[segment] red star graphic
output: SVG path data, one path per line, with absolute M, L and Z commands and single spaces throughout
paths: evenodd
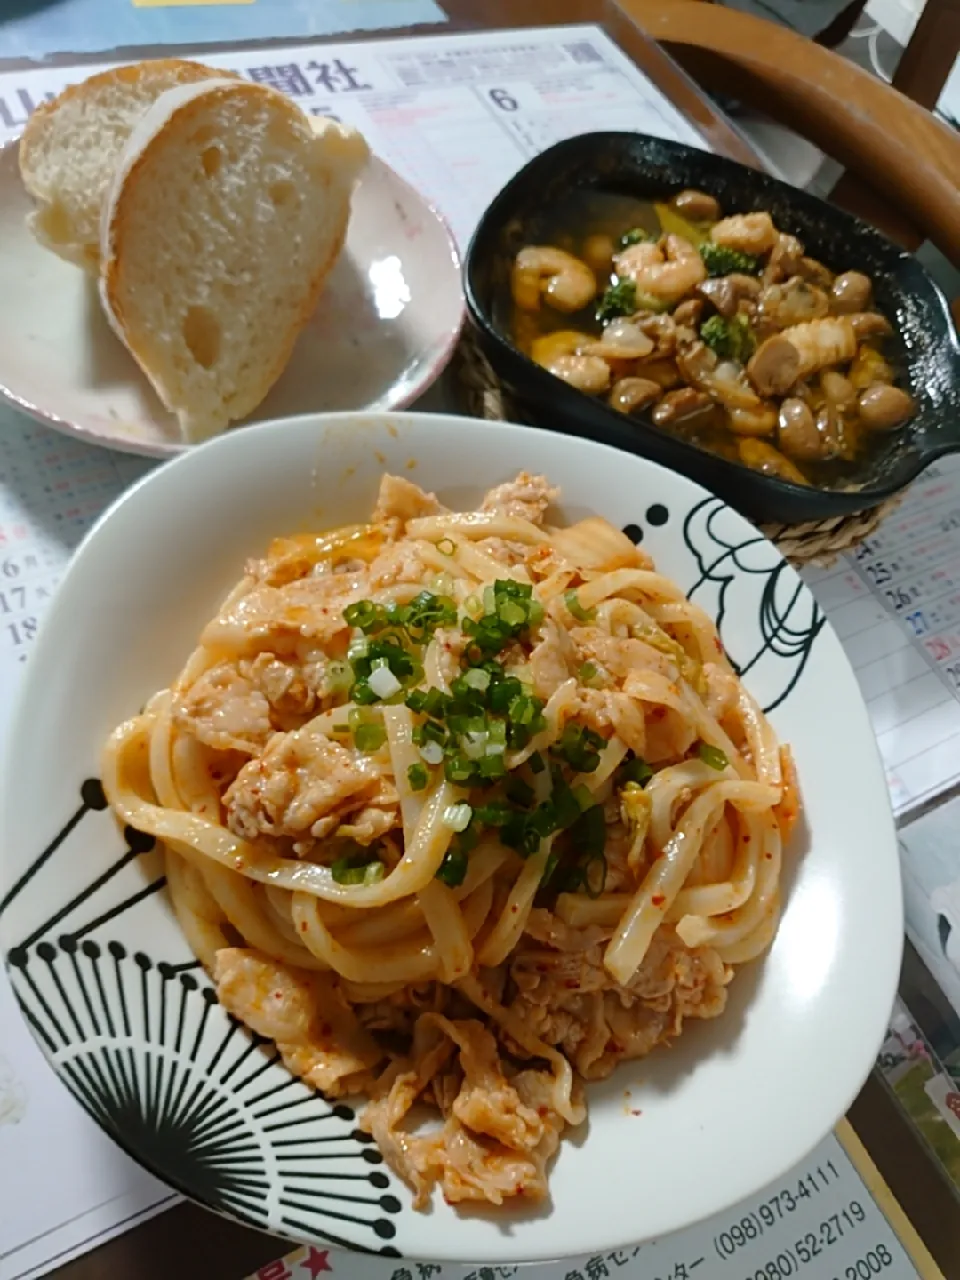
M 311 1245 L 307 1258 L 303 1260 L 302 1265 L 310 1274 L 311 1280 L 315 1280 L 318 1275 L 323 1272 L 328 1272 L 332 1273 L 333 1269 L 328 1261 L 329 1251 L 320 1251 Z

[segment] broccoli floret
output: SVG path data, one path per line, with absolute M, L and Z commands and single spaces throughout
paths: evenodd
M 636 244 L 654 242 L 657 237 L 643 228 L 637 227 L 628 230 L 620 237 L 619 244 L 619 248 L 623 249 Z
M 633 315 L 637 309 L 636 285 L 632 279 L 619 279 L 608 287 L 602 295 L 596 310 L 596 318 L 602 324 L 620 316 Z
M 753 353 L 756 343 L 754 332 L 745 316 L 737 315 L 729 319 L 719 315 L 713 315 L 700 328 L 701 340 L 722 360 L 735 360 L 744 364 Z
M 755 256 L 717 244 L 707 240 L 699 248 L 701 257 L 710 277 L 719 277 L 734 273 L 750 275 L 759 275 L 763 265 L 761 259 Z

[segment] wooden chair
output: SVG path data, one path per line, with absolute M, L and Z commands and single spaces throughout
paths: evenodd
M 956 266 L 960 267 L 960 135 L 930 115 L 929 86 L 923 106 L 826 48 L 789 30 L 736 10 L 690 0 L 617 0 L 617 6 L 656 40 L 709 92 L 725 94 L 763 112 L 801 135 L 844 166 L 846 173 L 832 197 L 911 249 L 929 239 Z M 915 88 L 923 52 L 904 56 L 906 74 L 897 78 Z M 919 25 L 908 54 L 918 38 L 928 50 L 934 38 Z M 940 89 L 956 54 L 955 48 L 945 68 L 939 63 Z M 954 0 L 928 0 L 928 5 L 948 4 L 960 24 Z

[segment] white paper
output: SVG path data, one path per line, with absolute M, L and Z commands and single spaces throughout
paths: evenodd
M 638 1247 L 606 1252 L 547 1265 L 466 1267 L 362 1258 L 306 1247 L 260 1269 L 250 1280 L 313 1280 L 325 1273 L 355 1280 L 510 1280 L 648 1280 L 788 1280 L 793 1277 L 821 1280 L 856 1280 L 861 1276 L 897 1280 L 916 1277 L 917 1270 L 835 1135 L 831 1135 L 798 1167 L 756 1197 L 689 1230 Z M 642 1196 L 643 1171 L 639 1168 L 628 1175 L 637 1178 L 637 1195 Z
M 596 129 L 632 129 L 705 147 L 703 139 L 602 33 L 592 27 L 471 35 L 211 56 L 210 60 L 283 88 L 311 111 L 336 114 L 361 128 L 379 154 L 426 194 L 446 215 L 464 245 L 484 207 L 503 183 L 540 149 L 564 137 Z M 18 1123 L 0 1126 L 0 1168 L 16 1167 L 19 1175 L 0 1205 L 0 1280 L 19 1280 L 105 1239 L 169 1199 L 169 1193 L 107 1143 L 40 1060 L 28 1032 L 13 1010 L 5 978 L 0 975 L 0 1047 L 10 1076 L 28 1092 Z M 104 507 L 151 464 L 75 443 L 0 408 L 0 733 L 36 626 L 77 542 Z M 560 1267 L 523 1269 L 532 1280 L 643 1274 L 645 1280 L 682 1280 L 685 1269 L 699 1280 L 751 1276 L 786 1256 L 784 1275 L 838 1276 L 882 1246 L 891 1253 L 880 1272 L 890 1278 L 915 1274 L 834 1138 L 817 1155 L 840 1170 L 836 1188 L 802 1198 L 773 1229 L 758 1201 L 750 1210 L 765 1229 L 721 1261 L 720 1224 L 646 1247 L 641 1255 L 603 1258 Z M 0 138 L 16 136 L 33 107 L 77 77 L 60 68 L 0 76 Z M 845 565 L 839 580 L 826 574 L 814 580 L 827 608 L 843 622 L 843 609 L 863 596 Z M 805 1261 L 807 1233 L 826 1232 L 841 1202 L 861 1204 L 867 1217 L 844 1230 Z M 377 1263 L 329 1255 L 344 1276 L 388 1278 L 406 1267 L 366 1271 Z M 887 625 L 903 630 L 879 599 L 858 633 Z M 45 1158 L 53 1143 L 75 1154 L 62 1164 Z M 478 1280 L 513 1272 L 477 1268 Z M 439 1272 L 407 1267 L 414 1279 Z M 816 1161 L 794 1176 L 815 1176 Z M 447 1267 L 444 1277 L 471 1274 Z M 768 1206 L 781 1184 L 761 1199 Z
M 285 90 L 311 112 L 337 115 L 362 129 L 373 148 L 444 211 L 463 245 L 484 206 L 511 175 L 543 147 L 563 137 L 597 128 L 627 128 L 699 144 L 699 135 L 599 30 L 587 27 L 516 33 L 309 47 L 210 56 L 208 60 Z M 10 1122 L 0 1124 L 0 1168 L 19 1170 L 15 1184 L 5 1180 L 0 1213 L 0 1280 L 22 1280 L 91 1247 L 175 1199 L 100 1134 L 43 1062 L 12 1001 L 6 977 L 0 972 L 0 1116 L 6 1109 Z M 152 464 L 74 442 L 0 407 L 0 733 L 7 723 L 11 699 L 42 613 L 78 541 L 105 507 Z M 16 137 L 34 107 L 74 80 L 101 68 L 87 66 L 81 73 L 58 67 L 0 76 L 0 141 Z M 51 1162 L 53 1148 L 70 1154 Z
M 879 743 L 895 808 L 902 816 L 960 783 L 960 458 L 947 458 L 930 467 L 908 492 L 900 507 L 850 556 L 843 557 L 830 569 L 805 575 L 843 643 L 861 685 Z

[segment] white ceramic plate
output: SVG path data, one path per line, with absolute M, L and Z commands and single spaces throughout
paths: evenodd
M 382 161 L 373 159 L 357 187 L 345 248 L 280 380 L 249 421 L 268 421 L 310 413 L 350 410 L 387 410 L 408 405 L 437 378 L 453 351 L 464 318 L 459 257 L 451 231 L 439 213 Z M 102 315 L 94 279 L 39 246 L 24 222 L 32 204 L 19 178 L 17 142 L 0 150 L 0 397 L 49 426 L 97 444 L 144 455 L 166 457 L 184 450 L 175 418 L 168 412 Z
M 843 1115 L 871 1068 L 895 996 L 903 925 L 897 850 L 884 776 L 863 701 L 841 645 L 798 576 L 743 518 L 684 478 L 594 443 L 501 424 L 428 415 L 337 415 L 233 432 L 150 474 L 108 513 L 80 548 L 49 611 L 22 685 L 0 797 L 0 937 L 17 997 L 54 1069 L 105 1129 L 145 1166 L 199 1201 L 270 1231 L 391 1254 L 442 1260 L 524 1261 L 600 1251 L 680 1229 L 760 1189 L 801 1159 Z M 353 1108 L 329 1105 L 295 1081 L 222 1012 L 169 912 L 156 854 L 121 836 L 103 804 L 97 778 L 100 747 L 110 730 L 171 679 L 245 561 L 276 535 L 363 519 L 369 511 L 384 468 L 407 474 L 457 508 L 523 468 L 543 471 L 562 486 L 567 517 L 599 512 L 638 535 L 661 567 L 718 621 L 724 644 L 797 758 L 806 824 L 786 858 L 783 922 L 769 956 L 737 973 L 724 1017 L 688 1027 L 678 1042 L 589 1089 L 589 1126 L 563 1143 L 550 1177 L 552 1204 L 535 1212 L 458 1212 L 438 1200 L 430 1214 L 413 1213 L 406 1190 L 356 1135 Z

